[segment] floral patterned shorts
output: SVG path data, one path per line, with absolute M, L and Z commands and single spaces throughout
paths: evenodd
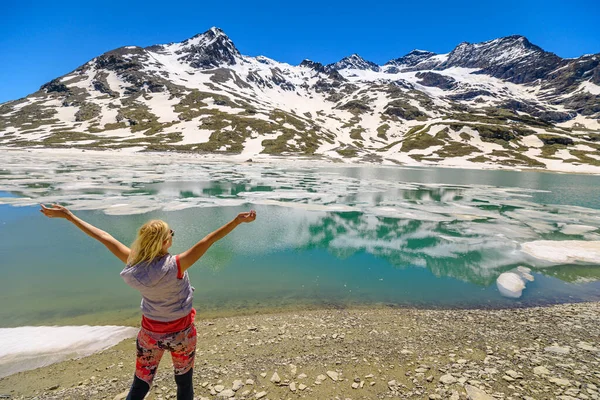
M 197 338 L 197 331 L 193 323 L 189 327 L 181 331 L 172 333 L 157 333 L 141 328 L 138 334 L 136 344 L 137 349 L 136 370 L 136 376 L 151 385 L 157 371 L 158 366 L 165 349 L 171 352 L 175 375 L 181 375 L 186 373 L 194 366 L 195 353 Z

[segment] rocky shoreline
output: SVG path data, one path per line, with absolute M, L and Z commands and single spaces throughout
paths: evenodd
M 494 310 L 429 310 L 406 308 L 320 310 L 204 319 L 197 319 L 198 343 L 194 374 L 195 395 L 197 399 L 396 399 L 562 399 L 600 399 L 600 302 L 557 305 L 546 307 Z M 114 347 L 91 356 L 9 376 L 0 380 L 0 397 L 14 399 L 124 399 L 132 379 L 135 359 L 135 340 L 127 339 Z M 165 355 L 148 399 L 176 399 L 169 356 Z

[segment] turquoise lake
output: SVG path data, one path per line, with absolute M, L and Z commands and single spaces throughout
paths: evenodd
M 151 218 L 165 219 L 176 233 L 171 253 L 181 253 L 211 231 L 233 219 L 238 212 L 256 209 L 257 221 L 242 225 L 214 246 L 189 270 L 199 316 L 298 308 L 368 306 L 469 307 L 516 307 L 575 301 L 600 300 L 600 266 L 595 262 L 559 263 L 522 252 L 521 245 L 540 240 L 553 240 L 559 253 L 565 240 L 600 241 L 600 177 L 536 172 L 357 166 L 284 161 L 277 163 L 220 163 L 172 156 L 149 156 L 57 155 L 17 152 L 5 155 L 0 170 L 0 327 L 58 324 L 131 324 L 139 320 L 139 294 L 127 286 L 118 275 L 123 265 L 101 245 L 64 220 L 46 219 L 39 211 L 38 203 L 62 202 L 83 219 L 107 231 L 129 246 L 139 226 Z M 530 267 L 535 281 L 528 282 L 520 298 L 503 298 L 495 283 L 499 275 L 520 266 Z

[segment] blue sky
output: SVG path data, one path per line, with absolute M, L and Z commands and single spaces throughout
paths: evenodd
M 115 48 L 127 45 L 143 46 L 182 41 L 213 26 L 221 27 L 243 54 L 265 56 L 294 65 L 307 58 L 327 64 L 354 53 L 379 64 L 403 55 L 415 48 L 444 53 L 451 51 L 459 42 L 478 42 L 515 34 L 525 35 L 533 43 L 562 57 L 576 57 L 589 53 L 600 53 L 600 5 L 598 0 L 546 1 L 426 1 L 348 0 L 344 1 L 310 0 L 294 1 L 202 1 L 122 1 L 106 0 L 102 2 L 21 0 L 3 3 L 0 29 L 0 103 L 26 96 L 50 80 L 68 73 L 96 56 Z

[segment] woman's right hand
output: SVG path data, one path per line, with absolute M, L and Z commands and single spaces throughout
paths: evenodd
M 240 213 L 236 218 L 236 220 L 240 223 L 246 222 L 247 223 L 254 221 L 256 217 L 256 211 L 254 210 L 250 210 L 252 211 Z
M 74 215 L 67 208 L 57 204 L 52 204 L 51 208 L 46 207 L 44 204 L 40 204 L 41 208 L 40 212 L 41 212 L 46 216 L 50 218 L 61 218 L 68 219 Z

